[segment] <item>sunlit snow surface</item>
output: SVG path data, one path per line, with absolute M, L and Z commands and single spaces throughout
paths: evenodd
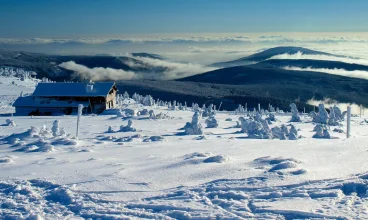
M 165 219 L 253 219 L 292 219 L 296 218 L 367 219 L 368 190 L 368 124 L 362 122 L 363 118 L 353 117 L 352 126 L 352 138 L 346 139 L 344 134 L 334 132 L 331 126 L 331 136 L 340 138 L 328 140 L 313 139 L 313 125 L 309 117 L 301 115 L 302 123 L 292 123 L 304 137 L 296 141 L 266 140 L 254 140 L 246 138 L 246 134 L 238 133 L 239 128 L 233 128 L 239 116 L 231 113 L 218 113 L 216 117 L 219 123 L 218 128 L 204 128 L 204 136 L 183 136 L 181 128 L 192 119 L 193 111 L 169 111 L 165 108 L 151 108 L 157 113 L 167 113 L 172 119 L 150 119 L 146 116 L 131 117 L 137 132 L 124 132 L 106 133 L 110 125 L 116 132 L 121 125 L 127 126 L 128 121 L 114 115 L 83 116 L 81 120 L 80 134 L 77 146 L 68 138 L 46 138 L 26 137 L 24 133 L 33 125 L 41 129 L 44 124 L 50 129 L 54 120 L 60 120 L 60 127 L 64 127 L 67 133 L 75 136 L 77 116 L 13 117 L 16 127 L 3 126 L 10 116 L 0 117 L 0 212 L 0 219 L 14 218 L 47 219 L 128 219 L 132 218 Z M 289 124 L 290 115 L 275 115 L 279 121 L 271 125 Z M 54 145 L 53 152 L 39 152 L 32 150 L 45 145 Z M 23 134 L 17 136 L 20 140 L 10 141 L 9 134 Z M 153 141 L 152 136 L 162 136 L 163 140 Z M 142 108 L 132 103 L 129 108 Z M 20 150 L 26 146 L 30 146 L 30 150 Z M 200 123 L 205 127 L 204 118 Z

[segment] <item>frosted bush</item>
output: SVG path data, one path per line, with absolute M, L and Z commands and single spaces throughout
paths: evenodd
M 51 129 L 52 131 L 53 136 L 55 137 L 59 136 L 59 123 L 60 125 L 59 120 L 55 120 L 53 123 L 53 125 Z
M 149 115 L 149 111 L 146 109 L 144 109 L 140 111 L 136 114 L 139 115 Z
M 284 124 L 279 127 L 274 127 L 271 129 L 273 137 L 282 140 L 298 140 L 298 138 L 299 138 L 297 129 L 292 125 L 291 124 L 290 131 L 285 124 L 284 126 Z
M 6 125 L 9 126 L 16 126 L 16 124 L 14 120 L 12 119 L 6 119 Z
M 129 95 L 127 91 L 125 91 L 123 95 L 124 100 L 125 99 L 129 99 Z
M 292 122 L 301 122 L 301 120 L 298 114 L 299 114 L 297 107 L 295 104 L 296 103 L 291 103 L 290 105 L 292 116 L 291 120 L 289 121 Z
M 211 104 L 206 108 L 204 104 L 203 109 L 202 117 L 209 117 L 215 114 L 215 111 L 213 109 L 213 104 Z
M 113 126 L 109 126 L 107 132 L 108 133 L 115 133 L 115 132 L 112 127 Z
M 134 132 L 137 130 L 131 126 L 133 126 L 133 121 L 129 120 L 128 121 L 128 125 L 126 126 L 120 126 L 120 131 L 123 132 Z
M 207 118 L 205 122 L 207 126 L 207 128 L 217 128 L 219 126 L 218 122 L 214 116 L 209 117 L 208 120 Z
M 117 117 L 126 117 L 125 111 L 122 111 L 120 108 L 117 112 L 116 118 Z
M 248 134 L 248 138 L 257 139 L 272 139 L 272 134 L 267 122 L 263 119 L 261 117 L 258 113 L 256 113 L 256 117 L 248 119 L 243 118 L 245 117 L 240 117 L 239 119 L 241 123 L 241 132 L 246 133 Z
M 313 122 L 317 123 L 326 124 L 328 123 L 329 115 L 325 108 L 323 103 L 321 103 L 320 105 L 319 103 L 318 109 L 318 113 L 312 112 Z
M 43 125 L 39 132 L 39 136 L 45 137 L 49 137 L 47 138 L 53 137 L 52 131 L 49 129 L 48 129 L 46 125 Z
M 66 136 L 67 136 L 67 134 L 64 128 L 61 128 L 60 131 L 59 136 L 63 137 Z
M 320 138 L 327 139 L 331 139 L 331 137 L 326 126 L 319 124 L 318 126 L 317 124 L 315 128 L 316 134 L 313 135 L 313 138 Z
M 150 95 L 146 95 L 148 96 L 145 96 L 142 102 L 143 105 L 146 106 L 153 106 L 154 105 L 154 101 L 152 97 Z
M 276 120 L 276 118 L 274 114 L 272 113 L 270 113 L 268 117 L 265 119 L 269 122 L 267 123 L 275 122 Z
M 125 115 L 136 116 L 137 115 L 137 111 L 134 109 L 125 109 L 123 110 L 125 114 Z
M 199 112 L 195 112 L 192 118 L 192 122 L 191 123 L 187 122 L 184 128 L 185 130 L 185 134 L 190 135 L 199 135 L 203 134 L 203 131 L 202 126 L 199 122 L 200 117 L 200 113 Z

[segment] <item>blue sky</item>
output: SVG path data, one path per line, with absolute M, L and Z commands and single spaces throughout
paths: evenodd
M 101 37 L 131 34 L 204 33 L 229 33 L 252 32 L 359 32 L 368 31 L 368 0 L 310 0 L 306 1 L 298 0 L 209 0 L 106 0 L 102 1 L 88 0 L 0 0 L 0 38 L 65 37 Z

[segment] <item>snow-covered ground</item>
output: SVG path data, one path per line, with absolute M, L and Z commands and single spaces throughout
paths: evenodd
M 302 122 L 289 123 L 291 115 L 276 115 L 277 120 L 271 127 L 282 124 L 293 124 L 303 137 L 297 141 L 285 140 L 263 140 L 247 139 L 246 134 L 237 132 L 241 129 L 234 127 L 240 115 L 235 115 L 230 112 L 223 112 L 216 115 L 219 124 L 219 128 L 205 128 L 204 118 L 200 120 L 204 128 L 204 135 L 182 135 L 184 123 L 191 121 L 193 111 L 169 111 L 166 107 L 152 108 L 156 114 L 162 112 L 170 115 L 170 119 L 151 119 L 147 116 L 138 116 L 131 118 L 135 132 L 124 132 L 106 133 L 110 125 L 116 132 L 121 125 L 128 125 L 128 120 L 114 115 L 82 116 L 78 142 L 70 137 L 53 137 L 49 134 L 34 136 L 27 131 L 33 126 L 51 128 L 56 119 L 68 134 L 75 135 L 77 116 L 12 117 L 17 126 L 5 126 L 5 121 L 10 117 L 0 117 L 0 219 L 87 219 L 134 219 L 138 218 L 155 219 L 290 219 L 298 218 L 355 219 L 368 219 L 368 159 L 368 127 L 363 118 L 354 117 L 352 123 L 352 137 L 347 140 L 346 135 L 331 131 L 331 135 L 338 139 L 313 139 L 313 125 L 310 118 L 305 115 L 301 116 Z M 161 136 L 162 140 L 150 141 L 150 137 Z M 132 104 L 128 108 L 144 109 L 140 106 Z
M 13 113 L 15 108 L 11 107 L 11 106 L 18 96 L 23 92 L 23 94 L 32 93 L 34 90 L 35 86 L 40 80 L 29 78 L 22 81 L 20 78 L 12 76 L 7 77 L 1 76 L 0 77 L 0 114 Z

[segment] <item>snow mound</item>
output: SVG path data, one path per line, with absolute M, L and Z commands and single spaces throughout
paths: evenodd
M 165 139 L 161 136 L 153 136 L 146 138 L 142 141 L 145 142 L 151 142 L 162 141 Z
M 296 159 L 292 158 L 277 157 L 273 157 L 267 156 L 268 157 L 263 157 L 255 159 L 254 162 L 264 166 L 260 168 L 262 168 L 269 172 L 275 172 L 279 174 L 286 174 L 282 172 L 285 172 L 292 175 L 299 175 L 307 173 L 307 170 L 299 168 L 302 163 L 302 162 Z
M 283 162 L 282 162 L 273 166 L 269 171 L 271 172 L 281 170 L 283 169 L 296 168 L 298 167 L 298 164 L 292 161 L 285 161 Z
M 186 155 L 185 154 L 185 159 L 201 158 L 203 158 L 212 156 L 212 153 L 209 152 L 205 153 L 198 152 L 194 152 L 194 153 Z
M 12 158 L 13 157 L 5 156 L 4 157 L 0 157 L 0 164 L 4 164 L 13 163 L 14 162 Z
M 76 139 L 73 139 L 65 137 L 66 138 L 61 138 L 57 139 L 50 144 L 54 145 L 77 145 L 78 143 Z
M 231 159 L 227 156 L 223 155 L 215 155 L 217 156 L 213 156 L 208 158 L 202 161 L 205 163 L 224 163 L 229 161 Z

